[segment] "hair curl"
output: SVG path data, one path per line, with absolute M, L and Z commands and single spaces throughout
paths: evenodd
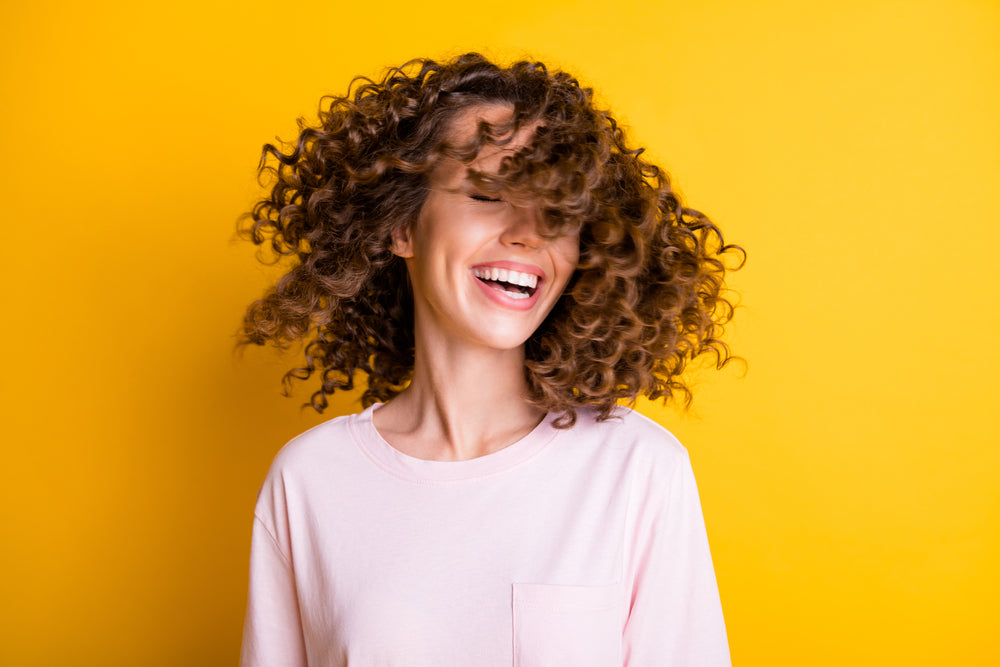
M 240 232 L 255 244 L 268 246 L 278 258 L 292 255 L 295 264 L 264 297 L 248 306 L 240 342 L 262 345 L 305 341 L 305 363 L 285 374 L 285 386 L 320 372 L 321 384 L 309 403 L 322 413 L 332 392 L 352 389 L 358 370 L 369 377 L 361 402 L 366 406 L 395 397 L 411 379 L 414 363 L 413 306 L 404 262 L 391 251 L 393 229 L 414 222 L 426 197 L 430 173 L 445 155 L 470 163 L 485 143 L 502 143 L 527 122 L 536 125 L 532 141 L 502 161 L 498 174 L 469 173 L 487 186 L 529 197 L 540 209 L 549 233 L 570 225 L 580 228 L 580 262 L 562 297 L 525 347 L 529 400 L 541 409 L 561 413 L 560 426 L 574 424 L 576 407 L 593 406 L 605 420 L 620 400 L 681 398 L 689 404 L 692 394 L 679 376 L 691 360 L 706 354 L 720 369 L 733 358 L 721 335 L 734 307 L 724 296 L 725 254 L 734 253 L 737 269 L 746 257 L 741 247 L 726 244 L 718 227 L 698 211 L 683 206 L 665 171 L 641 158 L 642 149 L 631 149 L 612 115 L 593 106 L 592 91 L 564 72 L 550 72 L 542 63 L 518 62 L 505 69 L 473 52 L 446 63 L 418 59 L 389 71 L 381 81 L 357 77 L 345 96 L 324 97 L 317 126 L 299 120 L 298 140 L 282 149 L 268 143 L 263 150 L 259 173 L 274 178 L 270 190 L 241 220 Z M 476 105 L 499 103 L 513 108 L 512 121 L 500 127 L 481 122 L 474 142 L 459 146 L 447 141 L 455 115 Z

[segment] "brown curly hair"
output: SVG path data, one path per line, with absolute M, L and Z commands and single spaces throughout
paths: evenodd
M 369 377 L 362 405 L 389 400 L 411 380 L 414 363 L 413 307 L 404 262 L 391 251 L 393 228 L 413 224 L 425 199 L 431 170 L 446 156 L 470 163 L 486 143 L 503 144 L 524 124 L 534 125 L 533 139 L 502 162 L 498 174 L 469 173 L 482 186 L 529 198 L 539 207 L 547 234 L 572 226 L 580 231 L 580 262 L 562 297 L 525 346 L 525 370 L 531 404 L 561 414 L 560 426 L 572 425 L 577 407 L 594 406 L 601 420 L 608 418 L 619 400 L 681 397 L 686 405 L 692 394 L 679 376 L 691 360 L 707 354 L 719 369 L 733 358 L 720 333 L 733 314 L 733 305 L 724 297 L 725 254 L 733 253 L 737 269 L 746 257 L 740 247 L 726 244 L 718 227 L 700 212 L 683 206 L 665 171 L 641 158 L 642 149 L 631 149 L 612 115 L 593 106 L 593 93 L 564 72 L 550 72 L 542 63 L 520 62 L 503 68 L 472 52 L 444 64 L 422 58 L 390 70 L 381 81 L 358 77 L 345 96 L 324 97 L 316 126 L 300 120 L 298 140 L 281 148 L 264 146 L 259 173 L 274 179 L 268 195 L 241 219 L 240 232 L 257 245 L 267 244 L 277 258 L 292 256 L 294 265 L 263 298 L 249 305 L 243 325 L 241 344 L 304 342 L 305 363 L 285 374 L 285 386 L 319 372 L 322 384 L 309 401 L 321 413 L 333 391 L 353 389 L 357 370 Z M 500 126 L 480 122 L 475 140 L 460 146 L 448 142 L 451 121 L 470 106 L 503 104 L 513 109 L 511 121 Z

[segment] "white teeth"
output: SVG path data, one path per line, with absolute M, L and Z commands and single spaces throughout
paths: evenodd
M 506 269 L 493 267 L 478 267 L 473 270 L 474 276 L 481 279 L 495 281 L 504 282 L 509 284 L 527 287 L 532 289 L 536 287 L 538 282 L 538 276 L 533 274 Z M 524 298 L 527 296 L 518 292 L 516 298 Z M 513 295 L 511 291 L 506 293 Z

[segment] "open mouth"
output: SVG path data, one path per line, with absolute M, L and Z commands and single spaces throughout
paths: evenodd
M 473 274 L 476 278 L 488 286 L 501 292 L 513 299 L 527 299 L 534 295 L 537 288 L 539 276 L 532 274 L 508 269 L 492 267 L 474 267 Z

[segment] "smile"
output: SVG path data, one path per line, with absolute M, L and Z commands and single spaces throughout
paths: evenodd
M 490 287 L 503 293 L 510 298 L 518 300 L 527 299 L 534 295 L 538 282 L 538 276 L 533 274 L 509 269 L 493 267 L 475 267 L 472 272 L 476 278 Z

